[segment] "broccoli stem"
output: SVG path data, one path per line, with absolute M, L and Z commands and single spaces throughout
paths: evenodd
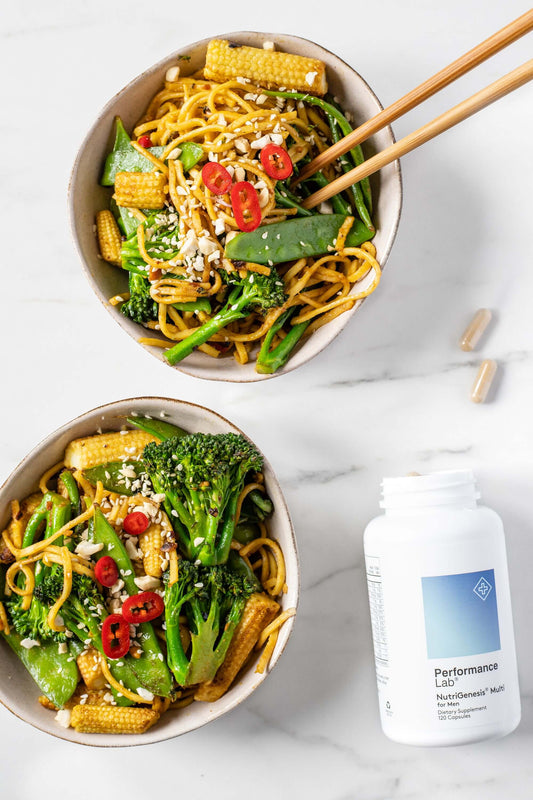
M 165 621 L 167 652 L 167 663 L 177 682 L 181 686 L 185 685 L 189 668 L 189 661 L 184 650 L 179 627 L 179 616 L 184 603 L 192 596 L 192 592 L 187 596 L 179 598 L 179 584 L 168 585 L 165 592 Z
M 238 491 L 233 492 L 225 510 L 219 537 L 216 543 L 214 547 L 204 545 L 198 554 L 198 558 L 205 566 L 213 566 L 217 564 L 222 564 L 226 562 L 229 554 L 235 526 L 236 516 L 236 509 L 240 492 L 240 486 Z M 219 521 L 215 518 L 215 536 Z
M 292 316 L 297 308 L 292 308 L 282 314 L 267 333 L 264 340 L 256 360 L 256 371 L 261 374 L 272 374 L 285 365 L 294 349 L 310 323 L 310 320 L 292 326 L 288 333 L 284 338 L 277 346 L 270 350 L 270 346 L 275 335 Z
M 203 344 L 220 330 L 231 323 L 247 316 L 244 310 L 249 303 L 249 299 L 244 292 L 238 297 L 239 289 L 232 291 L 225 307 L 212 318 L 197 329 L 189 336 L 166 351 L 164 355 L 170 365 L 176 364 L 192 353 L 195 348 Z

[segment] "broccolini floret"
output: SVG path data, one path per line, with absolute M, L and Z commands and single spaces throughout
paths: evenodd
M 59 642 L 67 641 L 64 633 L 54 631 L 48 624 L 47 619 L 49 611 L 49 607 L 40 602 L 35 595 L 32 599 L 29 609 L 25 610 L 22 607 L 23 597 L 14 594 L 6 603 L 12 624 L 16 631 L 24 638 L 28 638 L 42 642 L 53 640 Z
M 229 433 L 216 435 L 197 433 L 179 438 L 171 438 L 159 444 L 151 443 L 145 447 L 143 458 L 154 488 L 166 495 L 166 509 L 173 523 L 185 556 L 191 560 L 198 560 L 205 565 L 226 563 L 233 535 L 237 502 L 248 473 L 261 471 L 263 463 L 262 455 L 243 435 Z
M 129 289 L 130 295 L 129 299 L 122 304 L 121 309 L 122 314 L 127 317 L 138 323 L 143 324 L 149 321 L 155 321 L 158 317 L 158 305 L 152 298 L 150 294 L 150 284 L 147 278 L 133 272 L 129 272 Z
M 84 642 L 89 638 L 93 643 L 100 641 L 100 626 L 103 619 L 107 615 L 104 599 L 97 585 L 89 576 L 73 573 L 72 580 L 72 591 L 60 610 L 60 614 L 67 629 Z M 35 587 L 34 596 L 44 606 L 52 606 L 61 594 L 63 586 L 63 571 L 60 566 L 57 570 L 49 573 L 39 585 Z
M 271 309 L 283 306 L 286 299 L 283 282 L 273 266 L 268 276 L 247 271 L 245 278 L 241 278 L 238 272 L 225 273 L 226 282 L 232 287 L 226 303 L 222 309 L 190 335 L 165 352 L 165 357 L 171 365 L 176 364 L 187 356 L 197 347 L 203 344 L 223 328 L 235 321 L 245 318 L 255 309 L 264 313 Z
M 202 567 L 180 559 L 177 582 L 167 585 L 165 592 L 165 616 L 168 664 L 180 686 L 187 686 L 212 680 L 224 659 L 236 628 L 242 616 L 247 599 L 256 589 L 254 582 L 244 575 L 234 573 L 228 566 Z M 179 616 L 186 613 L 191 634 L 191 649 L 189 657 L 185 652 L 179 631 Z

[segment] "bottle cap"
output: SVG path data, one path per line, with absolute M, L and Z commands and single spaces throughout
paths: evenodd
M 396 508 L 423 507 L 441 505 L 466 504 L 470 506 L 475 504 L 480 495 L 476 487 L 475 477 L 471 469 L 443 471 L 421 475 L 413 475 L 401 477 L 385 477 L 382 482 L 382 499 L 380 506 L 385 509 Z

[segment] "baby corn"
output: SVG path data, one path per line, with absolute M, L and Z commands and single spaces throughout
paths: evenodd
M 106 261 L 121 267 L 121 256 L 122 238 L 116 221 L 111 211 L 104 210 L 97 213 L 96 220 L 98 241 L 102 258 Z
M 247 659 L 259 637 L 262 630 L 273 620 L 280 608 L 278 603 L 264 594 L 253 593 L 248 600 L 241 620 L 236 629 L 225 659 L 213 680 L 199 685 L 194 696 L 195 700 L 213 702 L 219 699 L 228 689 Z
M 117 173 L 115 181 L 115 191 L 114 198 L 119 206 L 147 209 L 160 209 L 164 207 L 166 198 L 165 190 L 167 183 L 167 177 L 159 171 L 145 173 L 123 172 Z
M 86 705 L 75 705 L 71 712 L 70 725 L 79 732 L 86 733 L 131 734 L 140 734 L 146 732 L 159 718 L 160 714 L 156 711 L 146 708 Z
M 99 690 L 105 687 L 106 679 L 101 668 L 100 661 L 101 656 L 95 648 L 90 648 L 78 656 L 77 663 L 80 673 L 85 684 L 89 690 Z
M 231 44 L 227 41 L 214 39 L 209 43 L 206 56 L 205 73 L 207 78 L 222 82 L 240 77 L 248 78 L 255 84 L 269 88 L 283 88 L 323 95 L 328 91 L 324 63 L 319 60 L 281 52 Z
M 160 547 L 163 543 L 162 526 L 157 523 L 152 523 L 145 532 L 138 536 L 138 542 L 143 555 L 143 564 L 146 575 L 160 578 L 162 574 L 161 560 L 162 560 Z
M 66 447 L 64 464 L 67 468 L 84 469 L 101 464 L 124 459 L 135 459 L 141 456 L 145 446 L 150 442 L 157 441 L 152 435 L 142 431 L 125 431 L 108 433 L 74 440 Z

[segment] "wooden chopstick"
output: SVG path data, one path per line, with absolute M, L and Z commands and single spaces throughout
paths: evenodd
M 350 134 L 323 152 L 303 168 L 294 185 L 298 184 L 377 132 L 439 91 L 533 29 L 533 9 L 530 10 L 485 40 L 370 119 L 365 122 Z
M 406 154 L 476 113 L 487 106 L 533 79 L 533 58 L 527 62 L 402 139 L 364 162 L 359 166 L 339 177 L 307 198 L 301 203 L 306 209 L 310 209 L 370 175 L 402 156 Z

